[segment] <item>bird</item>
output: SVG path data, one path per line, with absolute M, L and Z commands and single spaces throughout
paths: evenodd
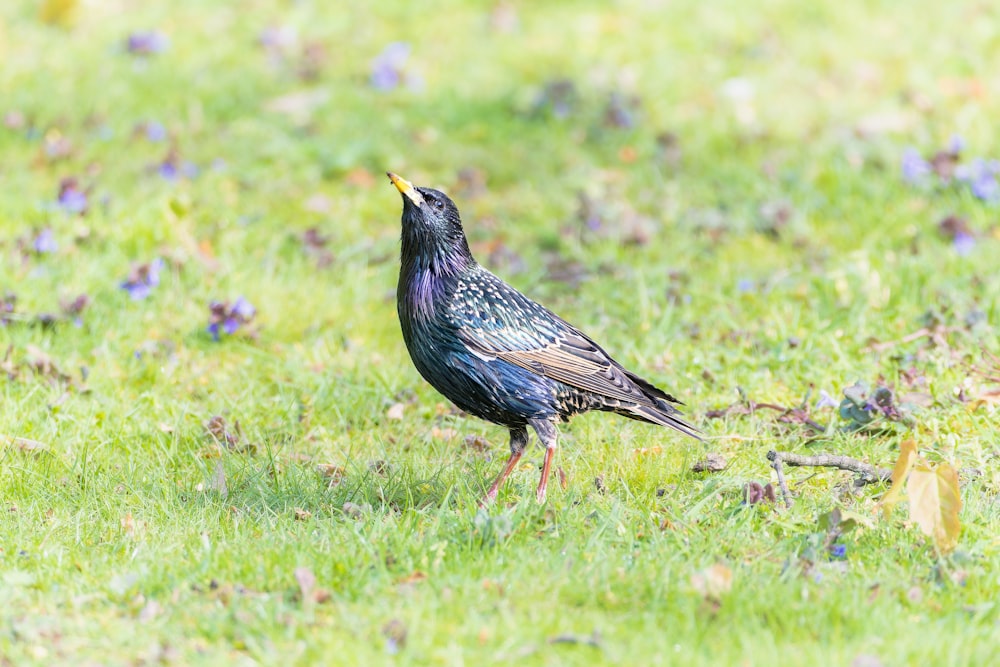
M 621 365 L 579 329 L 531 299 L 480 265 L 472 255 L 456 204 L 445 194 L 433 188 L 419 187 L 390 171 L 386 175 L 401 195 L 403 203 L 399 278 L 397 288 L 397 311 L 406 348 L 417 371 L 433 387 L 465 412 L 509 429 L 510 457 L 485 494 L 481 504 L 490 504 L 527 449 L 530 426 L 545 451 L 535 499 L 544 504 L 553 458 L 558 445 L 558 423 L 592 410 L 612 412 L 636 420 L 665 426 L 700 440 L 701 433 L 684 419 L 678 407 L 682 402 Z

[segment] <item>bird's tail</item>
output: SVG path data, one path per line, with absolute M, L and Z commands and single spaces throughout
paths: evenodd
M 683 419 L 683 414 L 673 405 L 684 405 L 679 400 L 640 377 L 626 370 L 629 378 L 642 392 L 650 400 L 650 404 L 623 405 L 615 411 L 630 418 L 648 422 L 672 428 L 698 440 L 702 440 L 701 433 L 693 426 Z
M 615 411 L 622 415 L 634 419 L 669 427 L 696 439 L 702 440 L 702 435 L 694 426 L 684 420 L 679 410 L 661 401 L 656 405 L 645 405 L 625 406 Z

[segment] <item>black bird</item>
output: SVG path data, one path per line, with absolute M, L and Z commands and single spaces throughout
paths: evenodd
M 456 205 L 443 192 L 417 186 L 390 172 L 386 174 L 403 197 L 401 267 L 397 291 L 397 308 L 404 339 L 414 365 L 425 380 L 465 412 L 509 428 L 511 457 L 488 490 L 484 502 L 494 500 L 500 486 L 516 466 L 528 443 L 528 425 L 534 429 L 546 451 L 537 493 L 538 502 L 544 502 L 552 460 L 557 444 L 556 422 L 590 410 L 608 411 L 641 421 L 667 426 L 699 439 L 699 432 L 684 420 L 675 406 L 681 402 L 623 367 L 584 333 L 510 286 L 478 264 L 471 254 Z

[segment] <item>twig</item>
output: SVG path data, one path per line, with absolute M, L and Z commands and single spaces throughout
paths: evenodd
M 930 328 L 924 327 L 895 341 L 875 342 L 868 345 L 867 349 L 876 352 L 881 352 L 890 349 L 895 346 L 911 342 L 926 337 L 931 338 L 932 341 L 939 345 L 946 342 L 943 336 L 954 332 L 961 331 L 961 327 L 936 327 Z
M 778 483 L 786 509 L 790 509 L 792 505 L 790 494 L 783 472 L 782 459 L 778 453 L 772 450 L 767 455 L 768 459 L 772 461 L 772 466 L 776 473 Z
M 805 456 L 787 452 L 772 451 L 768 451 L 767 458 L 773 464 L 786 463 L 791 466 L 801 467 L 805 466 L 814 467 L 832 467 L 853 472 L 859 476 L 855 483 L 859 486 L 873 483 L 890 481 L 893 472 L 886 468 L 879 468 L 850 457 L 839 455 L 822 454 L 813 456 Z M 779 483 L 782 476 L 779 472 Z

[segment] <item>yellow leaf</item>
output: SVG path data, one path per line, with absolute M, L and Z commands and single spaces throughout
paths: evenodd
M 916 443 L 913 439 L 903 441 L 900 445 L 900 454 L 892 472 L 892 486 L 882 499 L 879 505 L 882 509 L 884 517 L 888 518 L 892 510 L 900 500 L 902 489 L 908 473 L 913 466 L 917 455 Z
M 960 532 L 959 513 L 961 505 L 957 470 L 944 462 L 933 468 L 925 461 L 920 460 L 910 473 L 907 486 L 911 519 L 916 523 L 923 533 L 933 538 L 939 549 L 949 551 L 955 547 Z

